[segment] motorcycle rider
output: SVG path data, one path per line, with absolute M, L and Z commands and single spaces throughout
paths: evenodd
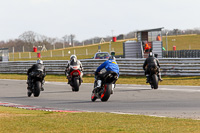
M 43 61 L 39 59 L 36 61 L 36 64 L 32 65 L 32 67 L 28 69 L 27 73 L 28 77 L 27 81 L 28 87 L 27 88 L 29 92 L 31 88 L 30 89 L 31 85 L 31 83 L 30 85 L 32 78 L 30 74 L 31 72 L 35 72 L 39 70 L 43 71 L 42 76 L 42 84 L 41 91 L 45 91 L 44 90 L 43 86 L 45 82 L 44 78 L 46 75 L 45 66 L 44 68 Z
M 83 74 L 82 70 L 83 72 L 83 67 L 81 62 L 78 60 L 77 59 L 76 55 L 72 55 L 71 54 L 70 59 L 67 64 L 65 71 L 65 74 L 68 80 L 68 84 L 69 84 L 71 79 L 69 75 L 70 75 L 70 73 L 74 70 L 70 69 L 70 66 L 79 65 L 80 66 L 80 70 L 81 74 L 80 77 L 82 82 L 83 82 L 82 78 Z
M 112 73 L 117 73 L 117 74 L 119 78 L 119 67 L 116 61 L 114 60 L 116 60 L 114 56 L 111 55 L 108 59 L 108 60 L 103 63 L 96 69 L 95 76 L 98 76 L 96 77 L 97 83 L 97 85 L 93 88 L 95 89 L 101 87 L 102 80 L 105 76 L 106 75 Z M 106 72 L 101 74 L 100 75 L 100 71 L 104 68 L 106 69 Z M 113 91 L 113 89 L 111 93 L 112 95 Z
M 151 50 L 147 59 L 146 57 L 146 59 L 143 65 L 143 70 L 145 71 L 145 75 L 147 78 L 146 84 L 147 83 L 149 83 L 150 78 L 149 75 L 150 77 L 149 73 L 150 75 L 150 70 L 153 66 L 154 67 L 160 68 L 159 62 L 158 59 L 157 59 L 153 56 L 153 52 Z M 159 80 L 162 81 L 161 77 L 159 77 Z

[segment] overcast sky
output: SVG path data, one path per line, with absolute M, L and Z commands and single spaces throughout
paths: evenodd
M 0 40 L 17 39 L 24 31 L 33 31 L 39 34 L 45 35 L 49 37 L 55 37 L 62 38 L 64 35 L 75 34 L 77 40 L 81 41 L 97 36 L 99 37 L 112 36 L 112 29 L 114 35 L 125 34 L 131 31 L 163 27 L 166 29 L 172 29 L 176 28 L 181 29 L 187 29 L 200 28 L 200 0 L 0 0 L 0 36 Z

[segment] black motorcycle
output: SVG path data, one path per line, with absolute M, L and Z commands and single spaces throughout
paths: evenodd
M 156 67 L 151 67 L 150 70 L 150 77 L 149 84 L 150 84 L 152 89 L 158 89 L 158 80 L 159 82 L 158 77 L 158 68 Z
M 95 76 L 95 78 L 94 87 L 95 88 L 94 90 L 92 91 L 91 100 L 94 102 L 97 98 L 101 99 L 102 102 L 104 102 L 108 100 L 110 96 L 113 92 L 114 86 L 115 88 L 115 83 L 118 79 L 118 74 L 113 72 L 114 73 L 110 73 L 106 74 L 102 81 L 101 87 L 97 88 L 96 89 L 95 87 L 97 86 L 97 76 Z
M 70 66 L 70 70 L 71 70 L 69 77 L 68 75 L 67 77 L 72 88 L 72 91 L 76 91 L 75 92 L 79 91 L 79 86 L 80 86 L 82 81 L 81 80 L 81 76 L 80 65 L 73 65 L 75 66 Z
M 30 88 L 29 86 L 30 90 L 30 92 L 29 90 L 27 94 L 29 98 L 33 93 L 34 97 L 38 97 L 40 94 L 40 92 L 42 88 L 43 73 L 43 71 L 37 70 L 39 71 L 32 72 L 28 75 L 31 77 Z

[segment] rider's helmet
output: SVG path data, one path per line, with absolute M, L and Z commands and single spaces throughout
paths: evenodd
M 153 49 L 150 49 L 149 56 L 149 57 L 153 57 L 154 56 L 152 50 Z
M 150 52 L 149 55 L 149 57 L 153 57 L 153 52 Z
M 109 56 L 108 60 L 116 60 L 116 58 L 112 55 L 110 56 Z
M 70 60 L 70 65 L 77 65 L 77 59 L 76 55 L 71 55 Z
M 73 59 L 77 60 L 77 59 L 76 55 L 71 55 L 70 58 L 70 60 L 74 60 Z
M 39 64 L 43 64 L 43 61 L 39 59 L 38 59 L 36 63 Z

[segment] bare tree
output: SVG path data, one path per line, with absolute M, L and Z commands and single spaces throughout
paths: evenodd
M 35 33 L 32 31 L 28 31 L 26 32 L 25 32 L 19 36 L 19 39 L 22 40 L 28 44 L 32 44 L 33 45 L 35 43 L 36 39 L 36 33 Z
M 35 33 L 32 31 L 29 31 L 25 32 L 19 36 L 19 39 L 25 42 L 26 46 L 27 48 L 28 46 L 29 51 L 30 49 L 30 52 L 35 44 L 36 40 L 36 33 Z

